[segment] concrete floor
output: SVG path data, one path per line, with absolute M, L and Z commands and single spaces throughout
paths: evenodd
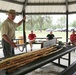
M 51 63 L 48 64 L 38 69 L 33 71 L 33 72 L 26 74 L 24 75 L 58 75 L 62 70 L 63 72 L 64 68 L 59 67 Z
M 60 67 L 52 63 L 50 63 L 38 69 L 33 71 L 34 72 L 32 72 L 24 75 L 57 75 L 65 69 L 65 68 Z M 72 54 L 71 62 L 72 64 L 75 60 L 76 62 L 76 52 L 72 52 L 71 54 Z M 61 64 L 62 64 L 67 66 L 68 64 L 68 62 L 64 60 L 61 60 Z M 63 56 L 67 58 L 68 55 Z M 54 61 L 57 62 L 57 60 Z
M 49 63 L 45 65 L 44 66 L 33 71 L 27 74 L 24 75 L 58 75 L 62 70 L 63 72 L 64 68 L 57 66 L 51 63 Z M 71 59 L 71 63 L 75 61 L 76 61 L 76 52 L 72 52 L 71 55 L 72 55 Z M 33 50 L 37 50 L 41 48 L 40 45 L 33 45 Z M 25 52 L 27 51 L 25 50 L 22 52 L 21 52 L 17 49 L 15 49 L 15 54 L 19 54 Z M 65 65 L 67 65 L 68 62 L 64 60 L 61 60 L 61 63 Z M 5 56 L 3 56 L 2 48 L 0 51 L 0 58 Z M 29 52 L 30 50 L 30 46 L 28 44 L 27 49 Z M 67 58 L 68 55 L 63 56 Z M 57 62 L 57 60 L 54 61 Z M 21 47 L 20 49 L 22 49 Z

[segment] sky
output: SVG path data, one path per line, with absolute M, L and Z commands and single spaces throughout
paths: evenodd
M 73 22 L 75 19 L 76 21 L 76 14 L 71 14 L 73 15 L 69 15 L 68 18 L 68 22 L 69 24 Z M 58 21 L 56 20 L 64 15 L 53 15 L 53 19 L 56 23 Z
M 76 21 L 76 14 L 71 14 L 73 15 L 69 15 L 68 19 L 69 23 L 72 23 L 75 19 Z M 7 17 L 8 16 L 4 13 L 0 13 L 0 21 L 3 22 Z M 50 15 L 54 17 L 53 18 L 54 23 L 56 23 L 58 18 L 59 18 L 64 15 Z M 21 20 L 21 16 L 16 16 L 15 21 L 15 22 L 19 22 L 17 21 Z

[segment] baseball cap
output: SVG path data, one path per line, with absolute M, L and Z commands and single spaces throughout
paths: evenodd
M 16 16 L 16 11 L 12 9 L 11 8 L 8 12 L 8 14 L 15 14 Z

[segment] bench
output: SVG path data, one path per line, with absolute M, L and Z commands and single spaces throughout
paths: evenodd
M 56 45 L 57 41 L 56 43 L 56 39 L 51 39 L 53 40 L 45 41 L 38 41 L 31 43 L 34 44 L 41 44 L 41 48 L 50 46 L 51 45 Z M 18 46 L 22 46 L 24 50 L 25 47 L 26 49 L 26 53 L 27 51 L 27 44 L 29 44 L 29 42 L 28 42 L 21 44 L 17 44 Z
M 27 51 L 27 45 L 30 43 L 28 42 L 21 44 L 17 44 L 18 46 L 22 46 L 23 48 L 22 47 L 23 51 L 25 47 L 26 49 L 26 53 Z M 46 41 L 40 42 L 36 42 L 38 41 L 31 43 L 33 44 L 40 44 L 41 46 L 42 49 L 43 47 L 43 42 L 44 42 Z
M 26 48 L 26 53 L 27 51 L 27 44 L 29 44 L 29 42 L 24 43 L 20 44 L 19 45 L 19 40 L 24 40 L 22 39 L 14 39 L 14 41 L 18 46 L 22 46 L 24 50 L 25 46 Z M 38 41 L 40 42 L 37 41 L 32 43 L 35 44 L 41 44 L 41 48 L 43 48 L 43 42 L 45 41 Z M 2 46 L 2 40 L 0 40 L 0 49 L 4 48 Z

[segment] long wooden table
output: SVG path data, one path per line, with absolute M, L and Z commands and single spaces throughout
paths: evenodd
M 68 46 L 59 51 L 44 57 L 38 59 L 26 65 L 21 67 L 13 73 L 9 74 L 6 75 L 21 75 L 26 74 L 38 68 L 40 68 L 40 67 L 53 61 L 56 59 L 60 59 L 63 55 L 68 54 L 69 54 L 68 59 L 68 65 L 69 65 L 72 63 L 70 62 L 71 58 L 71 52 L 76 49 L 76 47 L 74 46 Z M 58 64 L 60 64 L 59 62 Z

